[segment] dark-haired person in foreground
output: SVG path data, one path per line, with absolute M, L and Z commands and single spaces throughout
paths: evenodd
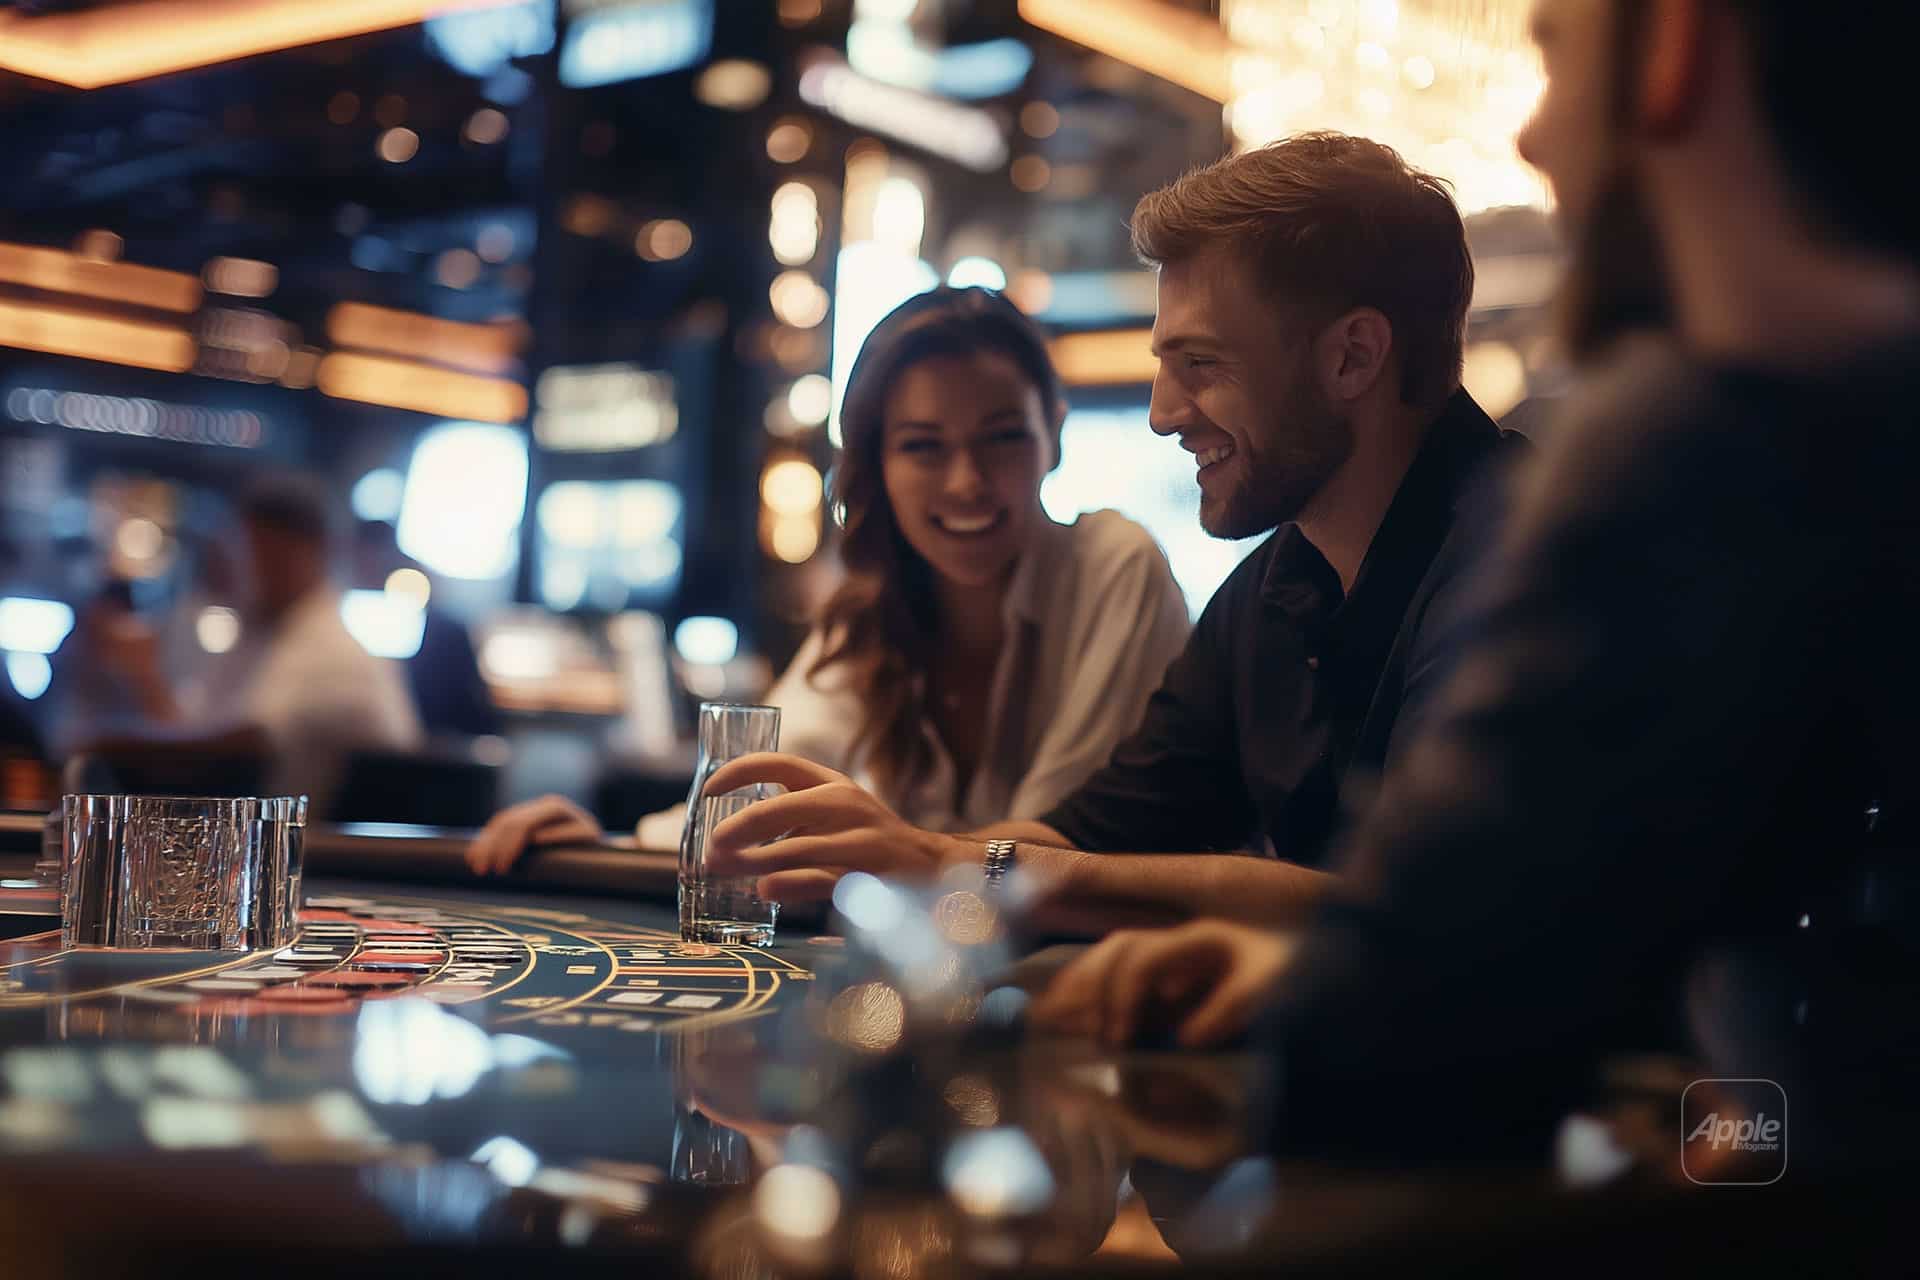
M 1915 926 L 1914 791 L 1920 776 L 1920 669 L 1911 652 L 1920 612 L 1920 513 L 1910 491 L 1920 464 L 1920 245 L 1902 170 L 1876 139 L 1908 110 L 1892 4 L 1852 5 L 1841 22 L 1815 7 L 1714 0 L 1542 0 L 1534 24 L 1550 79 L 1521 150 L 1548 174 L 1581 255 L 1572 305 L 1574 346 L 1597 367 L 1519 494 L 1505 541 L 1468 611 L 1474 636 L 1426 731 L 1389 769 L 1379 801 L 1345 853 L 1339 887 L 1298 942 L 1220 922 L 1111 938 L 1062 975 L 1035 1008 L 1043 1023 L 1125 1041 L 1150 1021 L 1172 1022 L 1190 1045 L 1218 1044 L 1265 1015 L 1282 1049 L 1279 1112 L 1288 1139 L 1459 1158 L 1491 1145 L 1535 1146 L 1641 1008 L 1665 1009 L 1707 1076 L 1778 1082 L 1793 1172 L 1906 1160 L 1920 1074 L 1920 935 Z
M 1449 597 L 1496 522 L 1492 464 L 1517 450 L 1458 384 L 1473 273 L 1461 219 L 1445 187 L 1376 142 L 1315 133 L 1223 160 L 1142 199 L 1132 222 L 1136 249 L 1159 269 L 1151 427 L 1178 438 L 1195 459 L 1204 528 L 1225 538 L 1278 530 L 1218 590 L 1133 733 L 1091 779 L 1037 819 L 1003 823 L 963 837 L 918 828 L 842 774 L 790 756 L 752 756 L 718 771 L 712 789 L 776 781 L 792 793 L 754 806 L 715 830 L 713 855 L 765 876 L 764 891 L 787 900 L 823 896 L 846 870 L 917 876 L 957 862 L 1021 867 L 1047 889 L 1039 912 L 1046 928 L 1102 930 L 1119 923 L 1223 913 L 1274 924 L 1299 917 L 1325 886 L 1320 866 L 1338 820 L 1342 787 L 1374 774 L 1412 721 L 1444 658 Z

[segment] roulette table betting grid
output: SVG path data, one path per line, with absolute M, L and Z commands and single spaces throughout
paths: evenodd
M 629 1211 L 700 1182 L 731 1180 L 745 1161 L 740 1141 L 705 1118 L 686 1070 L 706 1031 L 794 1011 L 838 942 L 790 929 L 768 950 L 681 943 L 672 898 L 672 860 L 664 855 L 601 849 L 541 852 L 511 878 L 476 881 L 464 871 L 460 833 L 364 829 L 312 833 L 300 935 L 289 947 L 246 953 L 63 951 L 53 893 L 21 887 L 0 891 L 0 1054 L 0 1159 L 23 1171 L 105 1158 L 115 1171 L 186 1161 L 270 1186 L 296 1169 L 330 1165 L 361 1232 L 475 1240 L 525 1236 L 520 1223 L 499 1220 L 503 1192 L 551 1192 L 556 1201 Z M 464 1197 L 422 1193 L 421 1178 L 478 1180 Z M 17 820 L 8 875 L 24 876 L 25 820 Z
M 535 905 L 499 894 L 395 890 L 391 885 L 334 885 L 319 880 L 307 896 L 299 939 L 286 948 L 235 956 L 160 952 L 116 954 L 62 950 L 57 929 L 31 934 L 6 942 L 0 966 L 0 1017 L 9 1027 L 42 1010 L 69 1031 L 90 1024 L 109 1029 L 115 1017 L 144 1009 L 194 1020 L 354 1016 L 365 1002 L 412 997 L 464 1008 L 489 1030 L 524 1025 L 547 1032 L 581 1029 L 648 1033 L 691 1019 L 747 1015 L 777 999 L 784 985 L 811 980 L 812 970 L 776 951 L 682 943 L 657 905 L 621 903 L 619 920 L 595 915 L 567 903 Z

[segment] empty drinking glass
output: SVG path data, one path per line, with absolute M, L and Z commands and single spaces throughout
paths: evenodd
M 125 824 L 120 838 L 124 849 L 119 890 L 120 945 L 215 950 L 244 947 L 246 926 L 240 883 L 247 874 L 257 802 L 249 800 L 133 796 L 125 799 Z
M 283 946 L 297 935 L 308 801 L 304 796 L 224 799 L 117 795 L 67 795 L 62 800 L 62 926 L 64 947 L 155 948 L 242 950 Z
M 297 937 L 308 799 L 304 796 L 281 796 L 258 799 L 253 835 L 254 845 L 249 857 L 243 894 L 247 915 L 247 942 L 255 948 L 282 947 Z
M 723 763 L 746 754 L 777 750 L 781 712 L 774 707 L 702 702 L 699 711 L 699 751 L 680 850 L 678 889 L 680 929 L 683 940 L 718 944 L 764 946 L 772 942 L 779 905 L 760 897 L 755 876 L 713 878 L 706 874 L 707 844 L 715 825 L 778 789 L 755 785 L 710 798 L 702 794 L 707 779 Z

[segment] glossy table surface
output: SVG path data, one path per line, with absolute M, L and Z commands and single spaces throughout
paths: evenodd
M 16 915 L 0 950 L 0 1230 L 18 1274 L 157 1274 L 156 1261 L 215 1255 L 234 1264 L 385 1274 L 625 1274 L 909 1276 L 1176 1263 L 1260 1272 L 1276 1260 L 1352 1271 L 1385 1246 L 1438 1238 L 1481 1249 L 1487 1222 L 1564 1221 L 1584 1210 L 1541 1169 L 1388 1176 L 1273 1163 L 1260 1152 L 1260 1104 L 1275 1067 L 1254 1055 L 1105 1054 L 1088 1045 L 1034 1040 L 1003 1024 L 916 1026 L 860 950 L 807 921 L 764 950 L 680 944 L 672 915 L 670 860 L 602 849 L 543 854 L 506 880 L 472 881 L 458 865 L 459 834 L 364 830 L 314 833 L 302 939 L 277 953 L 67 953 L 32 915 Z M 1002 992 L 1038 982 L 1058 956 L 1010 957 L 986 985 Z M 46 897 L 0 889 L 8 911 L 46 910 Z

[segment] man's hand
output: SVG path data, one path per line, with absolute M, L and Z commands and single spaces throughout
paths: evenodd
M 531 844 L 567 841 L 598 842 L 604 838 L 599 822 L 575 803 L 555 794 L 515 805 L 495 815 L 478 834 L 464 855 L 471 870 L 477 875 L 501 874 L 507 871 Z
M 1203 920 L 1169 930 L 1115 932 L 1062 970 L 1029 1009 L 1029 1022 L 1036 1027 L 1065 1034 L 1094 1036 L 1116 1047 L 1133 1041 L 1150 1010 L 1158 1010 L 1176 1022 L 1179 1044 L 1191 1048 L 1217 1047 L 1244 1033 L 1272 993 L 1290 958 L 1294 943 L 1286 936 L 1217 920 Z
M 758 875 L 761 895 L 786 904 L 827 898 L 842 874 L 858 870 L 881 876 L 927 878 L 958 862 L 981 860 L 981 847 L 967 840 L 914 828 L 846 776 L 796 756 L 760 752 L 729 761 L 711 774 L 702 793 L 711 797 L 759 783 L 784 786 L 787 793 L 757 802 L 715 826 L 706 851 L 715 875 Z

